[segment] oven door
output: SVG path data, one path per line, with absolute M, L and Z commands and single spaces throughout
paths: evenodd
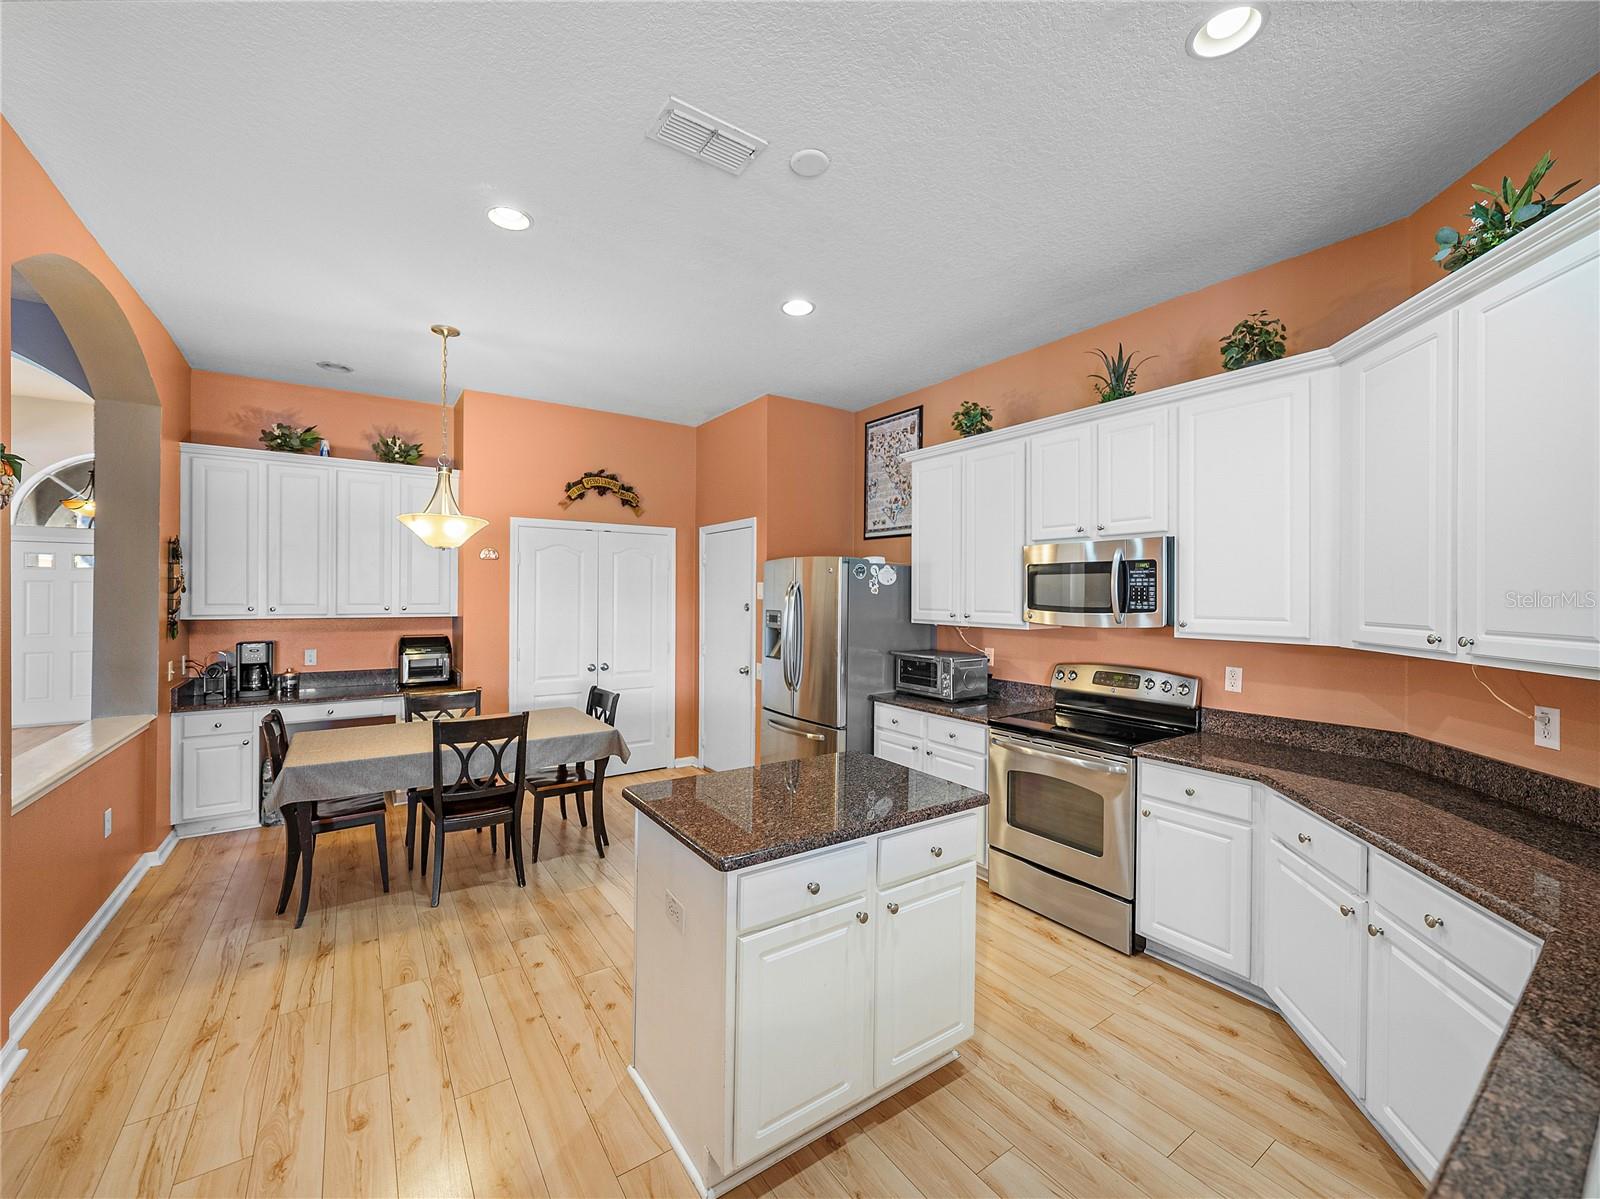
M 1171 538 L 1153 538 L 1033 544 L 1024 549 L 1024 616 L 1029 623 L 1087 627 L 1160 627 L 1170 623 Z
M 1133 898 L 1134 858 L 1134 800 L 1131 764 L 1126 760 L 1082 749 L 1051 745 L 991 731 L 989 841 L 994 848 L 1074 880 L 1129 900 Z
M 931 656 L 908 654 L 895 654 L 895 690 L 938 698 L 950 698 L 943 695 L 942 660 Z

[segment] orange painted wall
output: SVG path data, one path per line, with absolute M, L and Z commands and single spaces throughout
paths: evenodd
M 144 850 L 155 848 L 169 831 L 169 732 L 164 718 L 154 728 L 16 816 L 10 814 L 8 768 L 0 814 L 0 1039 L 8 1036 L 9 1013 L 68 944 Z M 0 361 L 0 441 L 6 438 L 10 422 L 10 280 L 12 264 L 39 254 L 60 254 L 82 265 L 104 285 L 123 310 L 146 358 L 162 407 L 159 532 L 163 540 L 179 531 L 177 446 L 189 433 L 190 368 L 174 341 L 88 231 L 10 125 L 0 119 Z M 10 765 L 10 650 L 8 627 L 0 638 L 0 750 Z M 186 649 L 186 636 L 168 642 L 163 630 L 151 630 L 161 641 L 161 660 L 174 659 Z M 0 592 L 9 597 L 9 524 L 0 553 Z M 113 838 L 100 838 L 100 811 L 109 805 L 115 813 Z
M 693 427 L 468 390 L 460 400 L 465 461 L 460 500 L 464 510 L 489 519 L 490 525 L 473 539 L 461 561 L 461 655 L 466 685 L 483 687 L 485 710 L 503 710 L 507 706 L 510 584 L 509 518 L 522 517 L 647 526 L 673 526 L 677 531 L 676 754 L 693 755 L 697 743 L 696 674 L 696 439 Z M 560 507 L 564 484 L 586 470 L 609 470 L 636 488 L 644 499 L 642 514 L 625 509 L 614 496 L 591 494 L 569 508 Z M 476 555 L 485 546 L 499 549 L 500 559 L 487 562 Z
M 455 621 L 447 617 L 410 619 L 361 618 L 355 619 L 248 621 L 194 621 L 189 624 L 189 651 L 193 660 L 204 663 L 215 651 L 233 651 L 240 640 L 267 640 L 275 642 L 275 669 L 280 671 L 292 667 L 298 671 L 337 671 L 394 668 L 399 637 L 409 635 L 442 635 L 456 638 Z M 317 650 L 317 665 L 303 665 L 304 649 Z
M 851 554 L 860 506 L 853 486 L 857 471 L 853 456 L 859 446 L 854 413 L 779 396 L 769 396 L 766 455 L 769 523 L 766 558 L 814 555 Z
M 699 425 L 694 431 L 696 443 L 696 523 L 699 527 L 752 517 L 757 520 L 757 567 L 769 557 L 766 547 L 770 517 L 767 501 L 767 446 L 769 406 L 764 396 Z
M 1141 392 L 1220 372 L 1217 342 L 1241 315 L 1265 307 L 1287 321 L 1290 353 L 1325 347 L 1443 276 L 1430 259 L 1433 230 L 1445 223 L 1463 226 L 1472 182 L 1493 183 L 1505 174 L 1520 179 L 1547 149 L 1558 158 L 1551 186 L 1581 177 L 1584 189 L 1600 182 L 1600 78 L 1592 78 L 1411 216 L 1357 237 L 1201 289 L 899 397 L 857 414 L 859 424 L 920 403 L 924 408 L 924 444 L 953 440 L 949 419 L 958 404 L 971 398 L 993 408 L 998 428 L 1095 403 L 1086 375 L 1095 368 L 1086 351 L 1118 343 L 1159 356 L 1140 373 Z M 1116 632 L 1040 629 L 1025 631 L 971 630 L 972 643 L 996 648 L 996 676 L 1042 683 L 1054 662 L 1077 659 L 1170 669 L 1200 676 L 1207 705 L 1402 730 L 1588 783 L 1600 780 L 1600 683 L 1526 672 L 1480 669 L 1480 675 L 1517 706 L 1548 705 L 1562 708 L 1562 750 L 1534 749 L 1529 721 L 1497 703 L 1462 665 L 1338 648 L 1179 640 L 1166 630 Z M 909 539 L 862 540 L 857 530 L 856 550 L 908 561 Z M 1245 667 L 1245 690 L 1237 695 L 1222 690 L 1226 665 Z M 863 466 L 856 460 L 851 493 L 859 509 Z M 940 645 L 963 648 L 958 631 L 941 629 Z

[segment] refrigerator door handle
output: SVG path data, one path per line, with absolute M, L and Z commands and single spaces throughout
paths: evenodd
M 792 580 L 786 587 L 781 610 L 779 648 L 782 679 L 786 689 L 793 691 L 796 685 L 793 680 L 791 668 L 793 626 L 794 628 L 793 607 L 794 585 Z
M 790 687 L 791 691 L 797 691 L 803 678 L 805 657 L 804 590 L 797 580 L 793 585 L 794 590 L 793 597 L 792 615 L 794 632 L 794 680 Z
M 826 742 L 826 735 L 808 731 L 768 713 L 766 723 L 774 729 L 813 741 Z

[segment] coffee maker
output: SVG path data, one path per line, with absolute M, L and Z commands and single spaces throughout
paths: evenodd
M 236 668 L 235 698 L 241 700 L 257 700 L 270 698 L 273 680 L 274 641 L 245 641 L 237 643 L 235 660 Z

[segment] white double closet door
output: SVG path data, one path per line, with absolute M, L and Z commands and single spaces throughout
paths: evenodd
M 510 699 L 513 711 L 564 706 L 583 708 L 591 685 L 618 693 L 617 725 L 630 748 L 628 763 L 613 760 L 608 770 L 612 774 L 663 768 L 674 762 L 675 529 L 635 528 L 520 519 L 512 521 L 511 662 Z

